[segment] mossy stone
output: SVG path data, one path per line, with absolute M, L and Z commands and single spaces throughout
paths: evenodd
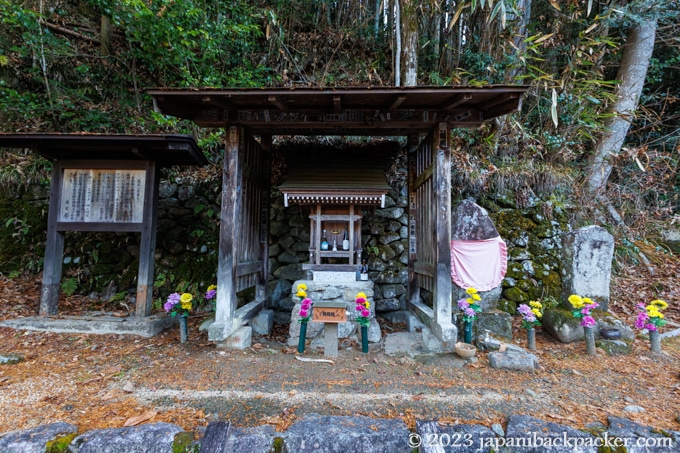
M 520 288 L 516 287 L 512 287 L 504 290 L 502 295 L 507 299 L 514 302 L 524 302 L 528 300 L 528 296 L 525 292 L 520 290 Z
M 196 446 L 194 440 L 194 435 L 189 432 L 180 432 L 175 435 L 172 446 L 172 453 L 186 453 L 196 451 Z
M 515 315 L 516 313 L 517 307 L 517 303 L 509 300 L 504 299 L 500 299 L 498 303 L 498 309 L 511 315 Z
M 521 264 L 514 262 L 508 264 L 506 272 L 506 277 L 508 277 L 516 279 L 520 279 L 524 277 L 524 271 L 521 265 Z
M 611 356 L 618 355 L 626 355 L 632 353 L 632 341 L 618 340 L 605 340 L 604 339 L 596 341 L 596 347 L 604 350 L 607 354 Z
M 47 442 L 45 446 L 45 453 L 64 453 L 68 451 L 69 446 L 73 440 L 77 435 L 77 433 L 71 433 L 66 435 L 58 437 L 52 440 Z

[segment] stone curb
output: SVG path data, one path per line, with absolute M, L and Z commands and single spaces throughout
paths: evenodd
M 417 421 L 415 432 L 409 431 L 403 421 L 398 419 L 375 419 L 363 416 L 327 416 L 308 414 L 280 434 L 270 425 L 248 428 L 235 428 L 224 422 L 210 423 L 199 441 L 194 441 L 192 433 L 186 433 L 178 426 L 167 423 L 146 424 L 134 427 L 114 428 L 89 431 L 73 438 L 78 428 L 68 423 L 60 422 L 29 429 L 0 434 L 0 450 L 4 453 L 27 453 L 53 451 L 67 451 L 71 453 L 159 453 L 183 451 L 206 453 L 250 452 L 257 453 L 279 452 L 300 453 L 310 452 L 331 453 L 353 451 L 367 453 L 390 452 L 473 452 L 525 453 L 534 452 L 573 452 L 624 451 L 631 453 L 651 451 L 663 453 L 680 451 L 680 432 L 659 430 L 641 425 L 627 419 L 608 416 L 608 426 L 597 424 L 582 430 L 524 415 L 513 415 L 508 417 L 505 430 L 499 425 L 494 425 L 493 430 L 480 425 L 470 424 L 441 425 L 436 421 Z M 62 448 L 68 445 L 66 450 L 45 450 L 56 440 L 62 440 Z

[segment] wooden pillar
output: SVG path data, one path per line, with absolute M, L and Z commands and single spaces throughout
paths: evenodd
M 159 185 L 157 182 L 159 179 L 159 169 L 155 161 L 147 161 L 146 170 L 146 178 L 145 182 L 143 216 L 144 221 L 141 233 L 140 246 L 140 253 L 137 286 L 136 301 L 136 316 L 148 316 L 151 312 L 153 296 L 154 270 L 154 260 L 156 244 L 157 214 L 157 208 Z
M 238 326 L 234 326 L 234 316 L 237 304 L 236 296 L 239 234 L 239 217 L 241 206 L 242 183 L 239 156 L 239 145 L 243 131 L 240 126 L 229 126 L 227 133 L 224 156 L 221 209 L 220 218 L 220 238 L 218 260 L 216 310 L 215 321 L 209 329 L 209 340 L 214 341 L 222 341 L 234 332 Z
M 451 237 L 450 228 L 451 206 L 451 154 L 449 146 L 449 129 L 447 123 L 440 123 L 438 133 L 433 138 L 433 149 L 436 149 L 436 166 L 434 174 L 435 202 L 435 263 L 436 267 L 435 288 L 433 304 L 434 312 L 434 328 L 440 331 L 434 333 L 443 341 L 455 341 L 457 334 L 457 329 L 452 323 L 452 288 L 450 254 L 450 245 Z
M 62 171 L 62 163 L 60 159 L 53 163 L 49 205 L 48 212 L 48 220 L 41 293 L 41 299 L 39 311 L 39 315 L 44 316 L 57 314 L 62 269 L 64 242 L 64 233 L 57 230 L 57 222 L 59 216 L 62 180 L 63 176 Z
M 270 201 L 271 161 L 271 153 L 272 135 L 263 135 L 261 138 L 261 145 L 264 158 L 262 164 L 262 173 L 263 177 L 261 183 L 264 186 L 260 188 L 261 197 L 260 212 L 260 255 L 262 263 L 262 269 L 258 275 L 256 290 L 256 301 L 264 300 L 267 307 L 269 305 L 267 301 L 268 283 L 269 228 L 270 214 Z
M 408 152 L 408 223 L 408 248 L 409 252 L 408 267 L 408 300 L 412 302 L 418 302 L 420 298 L 420 288 L 415 271 L 415 263 L 417 259 L 416 217 L 418 207 L 416 193 L 414 185 L 416 169 L 416 155 L 419 142 L 419 138 L 418 134 L 412 134 L 408 136 L 408 142 L 407 146 Z

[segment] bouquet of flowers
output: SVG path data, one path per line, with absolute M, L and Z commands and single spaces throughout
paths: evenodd
M 297 286 L 296 298 L 297 296 L 301 301 L 301 307 L 299 313 L 300 319 L 299 317 L 298 322 L 302 323 L 306 323 L 310 321 L 311 315 L 311 310 L 313 303 L 311 299 L 307 298 L 307 292 L 306 294 L 307 286 L 302 283 Z
M 164 310 L 172 316 L 180 315 L 183 316 L 187 316 L 192 308 L 193 296 L 189 293 L 182 293 L 181 295 L 178 293 L 173 293 L 168 296 L 167 300 L 164 305 Z
M 667 322 L 664 318 L 664 314 L 660 312 L 668 307 L 668 305 L 665 301 L 658 299 L 653 301 L 648 305 L 646 307 L 644 303 L 640 303 L 636 306 L 638 309 L 638 316 L 635 323 L 635 327 L 638 329 L 646 329 L 649 331 L 657 331 L 659 327 L 663 327 Z
M 370 303 L 368 302 L 366 294 L 363 292 L 359 292 L 356 296 L 355 302 L 356 304 L 356 309 L 359 313 L 356 317 L 356 322 L 360 325 L 365 327 L 369 326 L 370 322 Z
M 577 295 L 570 295 L 568 299 L 574 309 L 572 311 L 572 315 L 576 318 L 582 318 L 581 323 L 582 326 L 589 328 L 593 327 L 596 323 L 595 319 L 590 315 L 590 311 L 600 306 L 599 304 L 586 297 L 583 298 Z
M 458 302 L 458 307 L 463 313 L 463 320 L 466 322 L 473 322 L 476 318 L 476 313 L 481 312 L 481 308 L 478 302 L 482 300 L 476 289 L 472 287 L 466 289 L 466 293 L 468 294 L 468 297 L 464 299 L 460 299 Z
M 543 307 L 541 303 L 537 301 L 531 301 L 529 305 L 525 304 L 521 304 L 518 308 L 518 312 L 522 315 L 522 328 L 528 329 L 537 326 L 541 326 L 540 318 L 542 317 L 543 311 L 542 313 Z

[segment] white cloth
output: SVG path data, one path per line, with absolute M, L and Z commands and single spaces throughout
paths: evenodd
M 467 288 L 472 287 L 479 291 L 488 291 L 498 286 L 504 278 L 507 268 L 507 250 L 505 242 L 499 236 L 491 239 L 474 241 L 451 241 L 451 273 L 452 281 L 461 288 Z

